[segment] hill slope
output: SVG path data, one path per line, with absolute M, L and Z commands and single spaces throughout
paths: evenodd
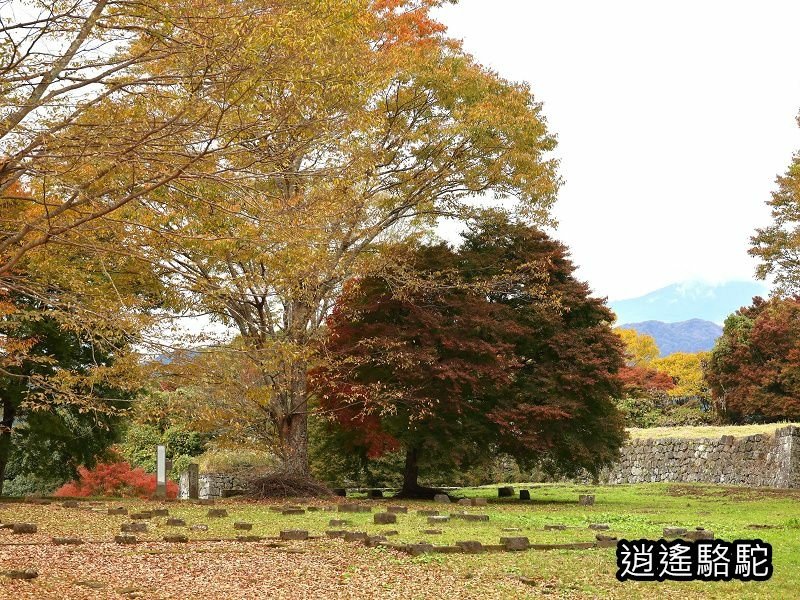
M 622 329 L 633 329 L 642 334 L 651 335 L 655 340 L 663 357 L 676 352 L 694 352 L 711 350 L 717 339 L 722 333 L 722 327 L 712 322 L 700 319 L 690 319 L 690 320 L 674 323 L 667 323 L 651 320 L 638 323 L 632 323 L 621 325 Z

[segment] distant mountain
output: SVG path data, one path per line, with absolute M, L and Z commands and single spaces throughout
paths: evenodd
M 193 360 L 200 355 L 200 352 L 192 350 L 176 350 L 169 354 L 161 354 L 156 356 L 153 360 L 154 363 L 159 363 L 163 365 L 169 365 L 178 360 Z
M 763 284 L 752 282 L 728 282 L 714 285 L 700 282 L 690 282 L 678 284 L 673 284 L 640 297 L 610 302 L 610 306 L 617 316 L 617 322 L 621 324 L 637 323 L 654 320 L 669 323 L 673 323 L 696 319 L 700 319 L 722 324 L 725 318 L 741 306 L 750 305 L 753 296 L 768 296 L 768 289 Z
M 676 352 L 694 352 L 711 350 L 723 331 L 722 327 L 712 322 L 700 319 L 690 319 L 690 320 L 674 323 L 667 323 L 651 320 L 638 323 L 631 323 L 619 326 L 624 329 L 635 329 L 638 333 L 652 336 L 655 340 L 663 357 Z

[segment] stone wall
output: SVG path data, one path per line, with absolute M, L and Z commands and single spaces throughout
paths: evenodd
M 201 473 L 199 476 L 199 498 L 203 499 L 212 498 L 221 498 L 224 490 L 236 490 L 243 491 L 247 489 L 249 484 L 249 480 L 246 476 L 227 473 Z M 183 472 L 180 477 L 179 488 L 179 498 L 184 499 L 188 498 L 188 472 Z
M 800 427 L 788 426 L 777 430 L 772 434 L 759 434 L 742 437 L 724 436 L 718 439 L 704 438 L 689 439 L 677 438 L 632 440 L 623 448 L 620 461 L 600 476 L 601 483 L 688 482 L 699 482 L 759 487 L 800 488 Z

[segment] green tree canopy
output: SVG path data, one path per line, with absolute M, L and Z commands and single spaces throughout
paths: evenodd
M 97 369 L 113 369 L 116 354 L 121 346 L 109 349 L 106 337 L 96 338 L 65 328 L 59 319 L 54 318 L 38 299 L 14 294 L 10 296 L 17 310 L 0 319 L 0 336 L 26 346 L 26 351 L 19 360 L 0 371 L 0 405 L 3 411 L 0 426 L 0 494 L 7 464 L 12 463 L 8 476 L 32 475 L 65 480 L 75 476 L 77 466 L 92 465 L 118 437 L 121 414 L 127 410 L 134 393 L 128 389 L 111 386 L 106 377 L 95 379 L 90 374 Z M 52 384 L 54 372 L 71 380 L 70 394 L 64 394 L 60 387 Z

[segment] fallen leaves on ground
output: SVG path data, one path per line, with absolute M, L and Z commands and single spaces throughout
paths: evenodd
M 530 594 L 530 588 L 517 579 L 502 581 L 478 575 L 464 577 L 433 561 L 418 561 L 391 551 L 363 548 L 335 540 L 326 540 L 275 548 L 262 543 L 206 542 L 177 547 L 173 544 L 151 542 L 125 547 L 110 543 L 69 547 L 46 545 L 0 546 L 0 570 L 35 568 L 40 577 L 29 581 L 7 579 L 1 582 L 3 596 L 16 599 L 41 599 L 170 598 L 205 597 L 235 599 L 280 599 L 323 598 L 341 599 L 382 598 L 520 598 Z

